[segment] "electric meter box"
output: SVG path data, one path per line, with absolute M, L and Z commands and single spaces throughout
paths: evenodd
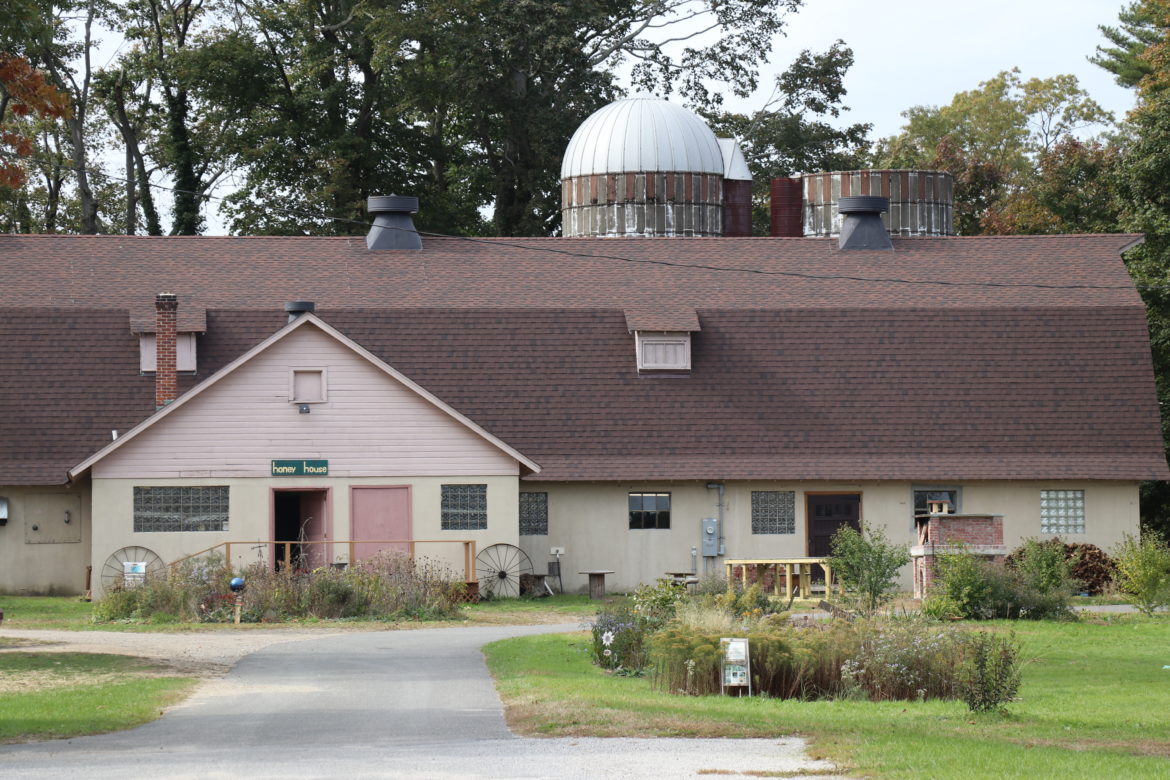
M 719 521 L 714 518 L 706 518 L 702 520 L 702 555 L 705 557 L 717 557 L 719 554 Z
M 726 694 L 733 691 L 751 696 L 750 659 L 749 640 L 745 638 L 721 638 L 721 691 Z

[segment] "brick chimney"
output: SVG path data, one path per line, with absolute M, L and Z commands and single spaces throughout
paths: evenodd
M 156 409 L 160 409 L 175 400 L 177 395 L 177 295 L 173 293 L 161 293 L 156 296 L 155 338 L 156 352 L 155 394 Z

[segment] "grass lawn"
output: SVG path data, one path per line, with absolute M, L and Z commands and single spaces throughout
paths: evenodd
M 1009 705 L 1009 714 L 971 714 L 962 702 L 793 701 L 674 696 L 654 691 L 647 679 L 612 676 L 590 665 L 585 635 L 550 635 L 502 641 L 486 647 L 488 661 L 508 710 L 509 724 L 521 733 L 569 736 L 774 736 L 798 734 L 812 738 L 812 756 L 832 759 L 855 774 L 885 777 L 1170 777 L 1170 669 L 1170 618 L 1122 615 L 1073 623 L 990 623 L 980 627 L 1015 631 L 1027 658 L 1019 700 Z
M 0 654 L 0 743 L 53 738 L 63 738 L 126 729 L 151 721 L 160 715 L 163 708 L 185 697 L 198 680 L 193 678 L 170 676 L 168 668 L 142 659 L 115 655 L 75 653 L 37 653 L 9 651 Z

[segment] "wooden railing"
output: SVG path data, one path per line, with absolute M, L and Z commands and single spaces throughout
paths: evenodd
M 801 558 L 771 559 L 728 559 L 724 561 L 726 568 L 727 582 L 732 582 L 735 567 L 741 567 L 741 581 L 745 590 L 749 585 L 749 566 L 756 572 L 755 581 L 762 584 L 770 568 L 772 572 L 773 592 L 790 600 L 799 599 L 806 600 L 812 598 L 812 584 L 814 567 L 819 567 L 822 571 L 824 587 L 824 599 L 831 602 L 834 586 L 841 595 L 845 593 L 843 585 L 833 582 L 831 565 L 828 558 Z M 783 592 L 781 592 L 781 583 L 783 579 Z
M 308 558 L 319 566 L 333 563 L 330 559 L 333 546 L 348 547 L 348 557 L 345 563 L 352 563 L 358 560 L 356 549 L 358 545 L 379 545 L 384 549 L 405 548 L 410 558 L 415 559 L 417 545 L 446 544 L 460 544 L 463 548 L 464 582 L 471 582 L 476 579 L 475 572 L 476 544 L 475 540 L 426 540 L 422 539 L 404 540 L 371 540 L 360 539 L 344 541 L 323 540 L 289 541 L 264 540 L 223 542 L 178 559 L 169 565 L 173 567 L 182 562 L 217 551 L 222 548 L 229 574 L 233 569 L 232 548 L 239 550 L 244 547 L 251 549 L 261 547 L 270 550 L 272 560 L 285 566 L 296 565 Z M 305 554 L 305 549 L 313 545 L 329 545 L 323 548 L 320 555 Z M 300 556 L 294 555 L 294 551 L 300 551 Z

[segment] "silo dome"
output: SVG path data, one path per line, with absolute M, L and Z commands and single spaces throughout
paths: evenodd
M 616 101 L 598 110 L 584 121 L 573 135 L 566 149 L 561 170 L 561 179 L 584 175 L 633 172 L 677 172 L 724 173 L 724 162 L 716 136 L 701 118 L 686 108 L 652 96 L 637 96 Z
M 571 137 L 562 162 L 562 223 L 564 236 L 715 236 L 723 234 L 723 185 L 725 162 L 717 137 L 699 116 L 682 107 L 648 95 L 619 100 L 602 108 L 587 118 Z

